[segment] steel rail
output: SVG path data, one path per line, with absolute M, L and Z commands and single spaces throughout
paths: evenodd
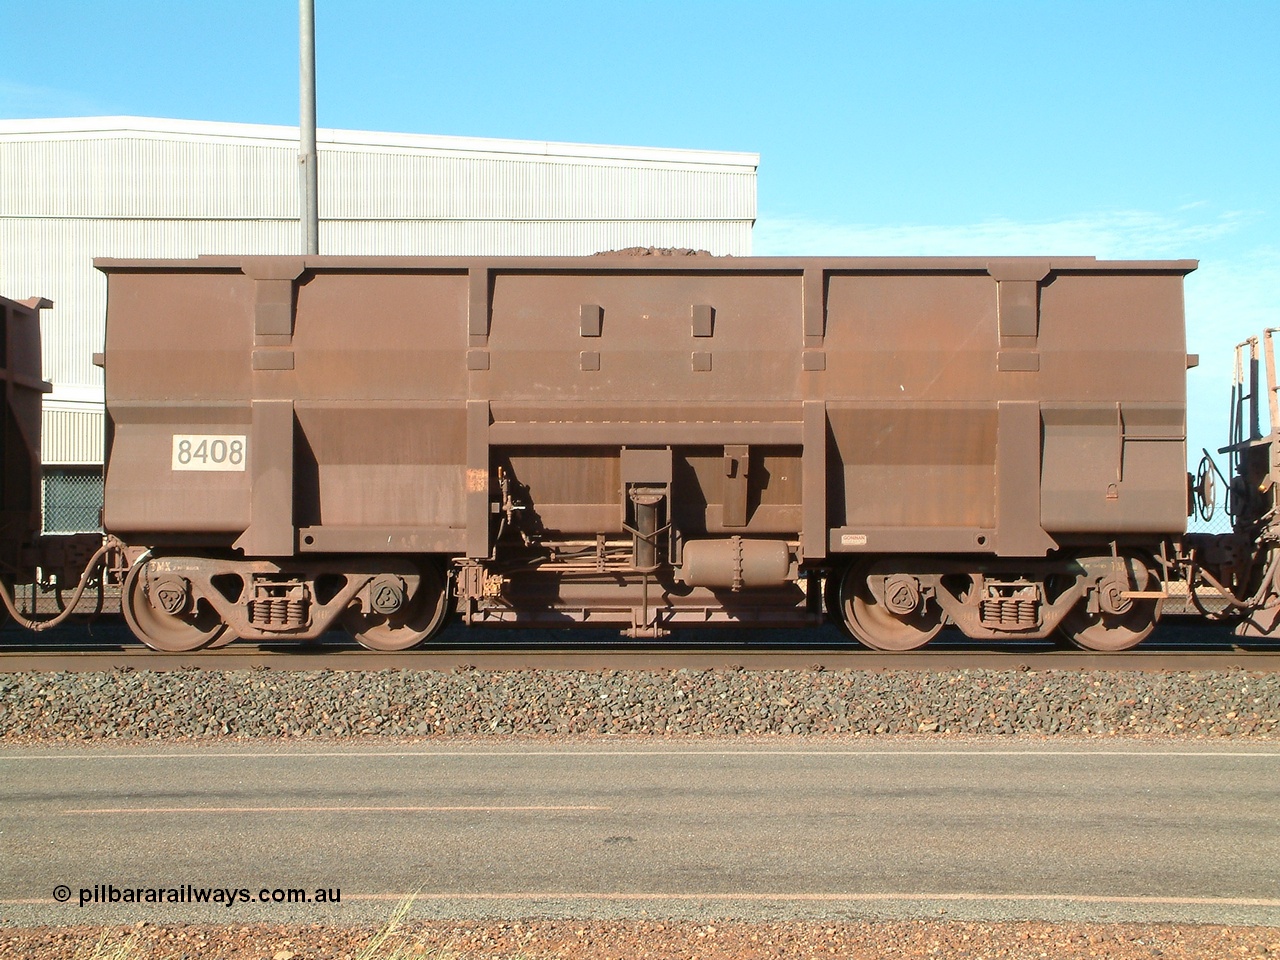
M 713 670 L 954 671 L 966 669 L 1060 671 L 1230 671 L 1280 672 L 1280 640 L 1233 637 L 1227 623 L 1168 617 L 1137 649 L 1114 653 L 1096 653 L 1064 646 L 1053 641 L 985 642 L 970 640 L 955 630 L 947 630 L 926 647 L 908 652 L 882 652 L 863 648 L 832 626 L 815 629 L 735 629 L 689 631 L 663 641 L 628 639 L 608 629 L 474 629 L 452 626 L 425 648 L 384 654 L 362 648 L 343 632 L 331 632 L 312 642 L 236 642 L 221 648 L 174 654 L 154 652 L 136 640 L 119 617 L 103 617 L 91 623 L 64 626 L 37 637 L 10 626 L 0 631 L 0 674 L 37 671 L 186 670 L 235 671 L 256 669 L 361 671 L 395 669 L 433 672 L 466 670 L 695 671 Z

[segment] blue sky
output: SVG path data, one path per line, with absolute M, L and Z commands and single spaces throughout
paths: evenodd
M 1187 284 L 1190 348 L 1204 359 L 1192 376 L 1191 449 L 1222 442 L 1233 343 L 1269 324 L 1279 324 L 1280 254 L 1280 2 L 1091 2 L 709 2 L 441 2 L 316 0 L 320 126 L 341 128 L 759 152 L 758 254 L 1064 254 L 1114 258 L 1193 257 L 1203 263 Z M 0 65 L 0 117 L 118 114 L 285 124 L 297 123 L 297 6 L 292 0 L 207 0 L 111 2 L 0 0 L 0 31 L 9 54 Z

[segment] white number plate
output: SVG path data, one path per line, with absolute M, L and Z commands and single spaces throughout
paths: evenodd
M 246 467 L 246 435 L 173 435 L 172 471 L 244 471 Z

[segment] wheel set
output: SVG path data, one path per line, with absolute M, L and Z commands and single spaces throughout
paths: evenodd
M 860 558 L 827 578 L 826 610 L 839 627 L 865 646 L 882 651 L 909 651 L 926 645 L 948 624 L 956 625 L 967 637 L 983 640 L 1032 640 L 1057 636 L 1082 649 L 1101 652 L 1122 651 L 1137 645 L 1150 634 L 1160 616 L 1162 593 L 1153 560 L 1134 554 L 1118 553 L 1112 556 L 1082 556 L 1066 562 L 1025 563 L 1023 568 L 970 570 L 959 560 L 932 563 L 910 558 Z
M 223 646 L 237 639 L 301 641 L 315 639 L 331 628 L 344 627 L 361 645 L 376 651 L 406 650 L 427 641 L 442 628 L 449 614 L 449 580 L 441 564 L 434 559 L 372 558 L 320 561 L 294 566 L 266 561 L 238 561 L 201 557 L 154 556 L 148 553 L 135 562 L 126 575 L 121 598 L 122 612 L 131 630 L 146 644 L 159 652 L 180 653 Z

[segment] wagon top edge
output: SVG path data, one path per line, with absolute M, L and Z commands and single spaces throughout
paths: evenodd
M 1011 271 L 1021 273 L 1031 268 L 1043 268 L 1043 275 L 1053 272 L 1187 275 L 1198 268 L 1198 260 L 1101 260 L 1091 257 L 746 257 L 698 255 L 636 255 L 620 252 L 574 257 L 507 256 L 480 257 L 426 256 L 363 256 L 329 255 L 317 256 L 207 255 L 185 259 L 145 259 L 95 258 L 94 267 L 105 273 L 150 272 L 256 272 L 267 264 L 293 267 L 298 275 L 305 270 L 379 272 L 465 272 L 475 269 L 515 272 L 557 271 L 585 273 L 630 272 L 784 273 L 797 275 L 810 271 L 858 273 L 989 273 L 994 276 Z

